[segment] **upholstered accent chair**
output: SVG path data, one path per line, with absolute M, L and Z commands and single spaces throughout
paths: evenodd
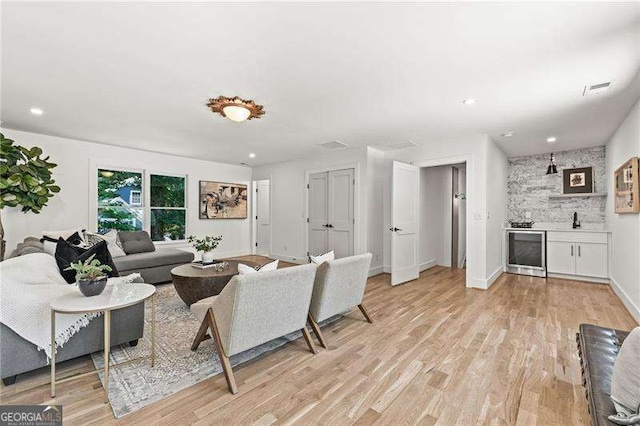
M 237 275 L 233 277 L 219 295 L 204 299 L 191 305 L 191 312 L 202 322 L 191 348 L 194 352 L 210 331 L 216 345 L 230 392 L 234 394 L 238 392 L 230 362 L 229 357 L 295 331 L 301 331 L 310 351 L 315 354 L 316 350 L 306 325 L 317 266 L 309 264 L 253 274 Z
M 343 313 L 357 306 L 369 324 L 373 322 L 362 303 L 370 265 L 372 257 L 372 253 L 358 255 L 325 262 L 319 265 L 316 274 L 311 304 L 308 318 L 309 322 L 321 345 L 326 348 L 326 342 L 321 332 L 319 323 L 335 315 Z

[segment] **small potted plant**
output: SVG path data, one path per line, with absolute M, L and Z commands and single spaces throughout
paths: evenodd
M 215 250 L 222 239 L 221 235 L 216 237 L 208 236 L 203 237 L 205 238 L 200 239 L 195 236 L 191 235 L 188 240 L 193 246 L 196 250 L 202 252 L 202 264 L 210 263 L 209 264 L 214 262 L 213 250 Z
M 111 267 L 107 265 L 102 265 L 99 260 L 94 258 L 95 254 L 83 262 L 81 261 L 74 263 L 64 270 L 72 270 L 76 272 L 76 281 L 82 294 L 87 297 L 95 296 L 101 294 L 105 288 L 107 281 L 107 277 L 104 273 L 112 271 Z

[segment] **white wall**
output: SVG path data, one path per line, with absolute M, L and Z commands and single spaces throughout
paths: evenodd
M 466 237 L 467 215 L 467 203 L 466 199 L 458 198 L 459 206 L 459 223 L 458 246 L 458 256 L 457 263 L 458 267 L 462 267 L 466 253 Z M 459 193 L 466 193 L 466 165 L 459 168 Z
M 450 205 L 449 199 L 447 192 L 451 193 L 451 168 L 446 166 L 420 168 L 420 198 L 419 247 L 419 258 L 421 271 L 436 265 L 447 266 L 445 258 L 446 254 L 445 246 L 448 234 L 450 240 L 451 232 L 451 224 L 450 220 L 451 214 L 447 215 L 447 205 Z
M 355 228 L 355 253 L 362 253 L 368 250 L 367 238 L 368 240 L 367 188 L 370 183 L 367 174 L 367 148 L 334 151 L 314 157 L 255 167 L 253 173 L 253 180 L 271 179 L 272 229 L 271 255 L 276 258 L 292 261 L 305 262 L 307 258 L 306 251 L 307 228 L 306 217 L 306 174 L 310 172 L 318 172 L 327 170 L 353 167 L 357 168 L 356 175 L 356 196 L 354 208 L 357 213 Z M 382 253 L 372 253 L 376 256 L 380 257 Z
M 610 274 L 612 287 L 638 322 L 640 321 L 640 214 L 616 214 L 614 210 L 614 198 L 611 194 L 607 199 L 606 211 L 608 225 L 612 232 L 611 237 L 611 251 Z M 636 156 L 640 156 L 640 101 L 633 108 L 612 137 L 606 146 L 607 176 L 607 188 L 614 188 L 613 178 L 615 170 L 630 158 Z
M 375 275 L 383 272 L 384 235 L 384 180 L 384 152 L 369 147 L 367 150 L 367 177 L 368 181 L 367 198 L 368 230 L 368 236 L 367 241 L 368 249 L 373 255 L 371 266 L 371 274 Z
M 188 205 L 187 234 L 206 235 L 223 235 L 223 240 L 216 251 L 218 256 L 236 256 L 250 253 L 251 238 L 250 219 L 200 220 L 198 215 L 199 201 L 199 180 L 207 180 L 251 184 L 251 169 L 247 167 L 224 164 L 142 151 L 7 129 L 2 129 L 3 135 L 26 147 L 39 146 L 58 166 L 54 171 L 54 177 L 61 190 L 38 215 L 31 213 L 24 214 L 18 209 L 3 209 L 2 215 L 9 251 L 14 249 L 16 244 L 27 236 L 41 236 L 43 230 L 59 230 L 79 227 L 88 229 L 96 212 L 91 211 L 89 197 L 91 177 L 95 170 L 91 170 L 90 164 L 98 164 L 103 166 L 124 167 L 176 174 L 186 174 L 188 181 L 187 201 Z
M 503 232 L 502 228 L 506 221 L 507 201 L 508 160 L 505 154 L 493 142 L 486 145 L 487 152 L 486 157 L 486 186 L 487 190 L 486 194 L 487 198 L 486 205 L 486 276 L 489 281 L 493 281 L 502 273 L 504 261 L 502 252 L 503 236 Z

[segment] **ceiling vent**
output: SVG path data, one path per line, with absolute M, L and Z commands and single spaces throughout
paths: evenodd
M 416 147 L 419 145 L 412 141 L 405 141 L 407 142 L 403 142 L 389 143 L 390 144 L 380 146 L 379 149 L 383 151 L 389 151 L 405 149 L 409 148 Z
M 351 146 L 347 144 L 339 141 L 334 141 L 330 142 L 319 144 L 319 146 L 329 149 L 339 149 L 348 147 Z
M 585 86 L 583 93 L 583 96 L 595 95 L 600 94 L 605 92 L 610 89 L 611 83 L 612 82 L 606 82 L 597 84 Z

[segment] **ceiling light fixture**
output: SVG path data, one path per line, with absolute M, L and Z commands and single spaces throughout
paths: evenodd
M 555 136 L 551 136 L 546 139 L 546 141 L 549 143 L 553 143 L 557 141 L 557 138 Z
M 501 136 L 506 138 L 511 137 L 515 134 L 514 133 L 513 131 L 509 131 L 509 132 L 502 133 Z
M 44 111 L 43 110 L 39 108 L 34 107 L 30 109 L 31 114 L 36 115 L 43 115 Z
M 558 174 L 557 167 L 555 164 L 555 159 L 553 153 L 550 156 L 550 161 L 546 174 L 548 175 L 553 174 Z
M 474 105 L 479 100 L 476 98 L 469 98 L 462 101 L 464 102 L 461 102 L 465 105 Z
M 256 154 L 254 153 L 249 153 L 249 157 L 251 158 L 255 158 L 256 156 Z
M 260 118 L 264 113 L 264 107 L 255 103 L 253 100 L 245 100 L 238 97 L 229 98 L 224 96 L 221 96 L 217 98 L 210 98 L 207 105 L 211 110 L 212 112 L 221 114 L 224 117 L 236 122 L 241 122 L 255 118 Z

